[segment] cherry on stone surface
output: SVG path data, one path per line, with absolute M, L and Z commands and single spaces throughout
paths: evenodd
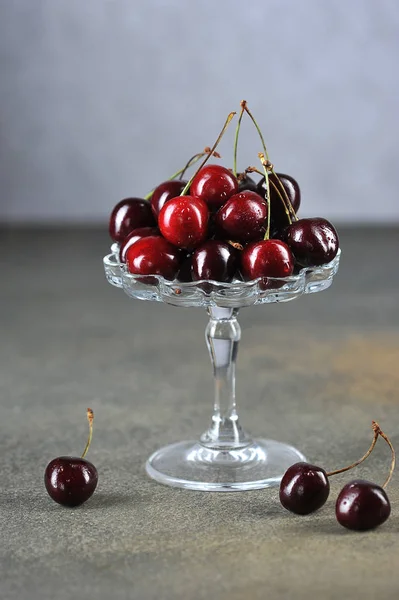
M 134 229 L 145 227 L 151 227 L 156 225 L 154 217 L 152 213 L 150 202 L 140 198 L 127 198 L 122 200 L 116 205 L 112 211 L 109 222 L 109 233 L 111 238 L 116 242 L 122 242 L 127 235 Z
M 146 275 L 159 275 L 169 280 L 173 280 L 179 270 L 181 258 L 181 254 L 178 249 L 161 236 L 146 236 L 134 243 L 126 252 L 126 261 L 129 272 L 133 274 Z M 151 284 L 156 283 L 156 279 L 152 277 L 146 277 L 139 280 L 144 283 Z
M 168 201 L 160 211 L 158 221 L 160 230 L 163 236 L 172 244 L 180 248 L 192 250 L 201 244 L 205 240 L 207 236 L 209 213 L 207 205 L 202 199 L 191 196 L 179 196 Z
M 260 197 L 257 193 L 247 190 L 233 195 L 218 211 L 215 216 L 215 222 L 218 233 L 222 235 L 225 239 L 230 239 L 244 244 L 248 242 L 263 239 L 266 230 L 268 209 L 266 201 Z
M 84 458 L 90 445 L 92 434 L 93 411 L 88 408 L 87 413 L 90 428 L 88 441 L 82 457 L 62 456 L 54 459 L 47 465 L 44 476 L 45 487 L 50 497 L 56 502 L 64 506 L 73 507 L 79 506 L 91 497 L 97 487 L 98 479 L 98 473 L 95 466 Z
M 228 244 L 217 240 L 209 240 L 194 251 L 192 262 L 192 274 L 194 280 L 213 280 L 223 282 L 231 282 L 236 271 L 237 265 L 237 250 Z
M 95 490 L 98 482 L 98 475 L 97 470 L 93 464 L 85 459 L 69 456 L 63 456 L 52 460 L 48 465 L 45 471 L 45 485 L 48 493 L 53 500 L 62 505 L 70 507 L 75 507 L 81 505 L 91 497 Z
M 298 462 L 293 465 L 285 472 L 280 485 L 279 495 L 281 504 L 288 510 L 294 513 L 304 515 L 309 514 L 315 511 L 325 504 L 329 496 L 330 486 L 326 471 L 320 467 L 304 462 Z
M 339 523 L 345 527 L 352 530 L 363 531 L 372 529 L 384 523 L 389 517 L 391 510 L 390 502 L 385 491 L 381 486 L 365 480 L 353 480 L 345 485 L 338 496 L 336 503 L 336 517 Z
M 150 201 L 153 214 L 157 220 L 159 213 L 163 207 L 165 203 L 171 199 L 180 195 L 187 183 L 186 181 L 178 180 L 170 180 L 162 183 L 155 188 L 152 194 Z
M 327 220 L 323 218 L 305 218 L 295 221 L 286 227 L 282 233 L 282 238 L 291 249 L 298 263 L 304 266 L 319 266 L 328 263 L 334 259 L 339 249 L 339 242 L 338 235 L 333 225 Z
M 283 241 L 269 239 L 251 243 L 242 250 L 241 257 L 241 272 L 245 281 L 257 279 L 259 277 L 265 278 L 264 287 L 278 287 L 276 282 L 267 282 L 267 278 L 283 278 L 292 275 L 294 267 L 294 258 L 288 246 Z
M 215 210 L 224 204 L 230 197 L 238 192 L 238 180 L 230 170 L 222 166 L 212 164 L 203 167 L 195 176 L 190 187 L 190 194 L 205 201 L 211 210 Z
M 146 227 L 135 229 L 125 238 L 121 244 L 119 254 L 119 259 L 122 263 L 126 261 L 126 253 L 128 249 L 136 242 L 144 237 L 158 235 L 160 235 L 159 230 L 155 227 Z

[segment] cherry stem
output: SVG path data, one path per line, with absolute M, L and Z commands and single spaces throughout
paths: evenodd
M 268 161 L 270 160 L 269 157 L 265 142 L 260 128 L 257 122 L 248 108 L 246 102 L 245 102 L 244 106 L 241 104 L 248 115 L 252 121 L 259 135 L 262 145 L 264 153 L 265 156 Z
M 210 154 L 215 157 L 217 158 L 221 158 L 221 155 L 217 152 L 213 151 L 212 153 L 210 146 L 207 146 L 202 153 L 198 153 L 191 157 L 189 161 L 188 161 L 183 169 L 172 177 L 171 179 L 174 179 L 180 172 L 180 176 L 179 179 L 181 180 L 184 175 L 186 170 L 197 162 L 204 156 L 208 154 Z
M 268 164 L 270 164 L 270 161 L 266 160 L 264 153 L 259 153 L 258 156 L 261 162 L 263 167 L 266 186 L 266 200 L 268 208 L 267 221 L 267 225 L 264 240 L 269 240 L 270 236 L 270 229 L 271 213 L 270 190 L 268 168 Z
M 180 195 L 183 196 L 187 193 L 195 177 L 202 168 L 213 154 L 215 150 L 222 138 L 228 126 L 236 113 L 235 111 L 230 112 L 214 144 L 205 158 L 200 165 L 197 170 L 192 176 L 182 191 Z
M 289 216 L 290 224 L 291 224 L 293 220 L 297 222 L 298 218 L 294 210 L 291 202 L 289 198 L 286 190 L 280 179 L 277 174 L 274 170 L 274 168 L 271 169 L 273 175 L 274 175 L 285 198 L 285 203 L 283 200 L 284 207 L 286 212 L 289 211 Z M 274 185 L 275 188 L 278 192 L 276 184 Z M 279 193 L 279 197 L 281 198 L 281 193 Z
M 283 197 L 280 191 L 273 180 L 269 178 L 269 184 L 271 184 L 278 195 L 282 203 L 289 222 L 290 225 L 292 222 L 289 209 L 286 201 Z M 259 170 L 255 167 L 249 167 L 244 171 L 247 172 L 255 172 L 260 175 L 264 178 L 264 173 Z M 273 170 L 274 175 L 276 175 L 274 171 Z M 289 203 L 289 198 L 288 201 Z
M 270 171 L 276 178 L 282 192 L 285 198 L 286 202 L 283 202 L 285 210 L 289 210 L 291 215 L 290 224 L 294 220 L 298 220 L 287 193 L 282 183 L 274 170 L 273 165 L 271 165 Z M 263 135 L 257 122 L 252 114 L 245 103 L 244 109 L 248 115 L 251 119 L 259 135 L 262 145 L 264 153 L 266 160 L 270 162 L 269 156 L 263 136 Z M 279 194 L 280 199 L 282 194 Z M 273 187 L 277 190 L 276 186 Z
M 388 445 L 391 451 L 392 456 L 390 470 L 387 478 L 382 486 L 384 489 L 388 485 L 392 477 L 395 467 L 396 461 L 396 457 L 394 448 L 390 440 L 386 434 L 382 431 L 377 423 L 373 420 L 372 425 L 374 430 L 377 434 L 383 438 Z
M 373 450 L 376 444 L 379 435 L 379 431 L 375 429 L 373 424 L 372 426 L 374 431 L 374 436 L 371 444 L 369 448 L 362 458 L 350 465 L 346 467 L 336 470 L 327 473 L 327 477 L 331 477 L 331 476 L 345 472 L 352 469 L 360 464 L 365 460 L 366 460 Z M 373 423 L 374 424 L 374 420 Z
M 87 412 L 87 417 L 89 425 L 89 434 L 87 442 L 81 458 L 85 458 L 86 455 L 88 451 L 92 440 L 93 430 L 93 424 L 94 414 L 92 409 L 88 407 Z
M 241 110 L 238 121 L 235 133 L 234 146 L 234 152 L 233 169 L 233 173 L 237 178 L 237 160 L 238 142 L 241 125 L 242 118 L 246 108 L 246 101 L 242 100 L 240 104 L 241 108 Z
M 184 173 L 189 167 L 193 165 L 201 159 L 207 152 L 203 151 L 205 152 L 195 154 L 194 156 L 190 158 L 190 159 L 183 168 L 179 170 L 169 177 L 167 180 L 168 181 L 174 180 L 176 177 L 180 176 L 182 177 Z M 144 200 L 149 200 L 154 192 L 155 188 L 154 188 L 144 196 Z

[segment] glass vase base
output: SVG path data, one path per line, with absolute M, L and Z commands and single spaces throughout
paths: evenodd
M 163 447 L 151 455 L 146 464 L 146 470 L 149 476 L 158 482 L 166 485 L 200 491 L 227 492 L 252 490 L 278 486 L 287 468 L 296 462 L 305 460 L 304 455 L 292 446 L 277 441 L 264 439 L 258 439 L 245 446 L 236 448 L 213 448 L 195 441 L 183 441 Z

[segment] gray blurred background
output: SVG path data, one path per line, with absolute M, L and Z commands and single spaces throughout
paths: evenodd
M 395 0 L 258 0 L 247 1 L 225 0 L 0 0 L 0 222 L 104 223 L 113 204 L 126 195 L 142 195 L 183 165 L 188 157 L 213 142 L 227 114 L 245 97 L 261 124 L 276 169 L 298 178 L 303 194 L 303 215 L 322 215 L 338 222 L 399 222 L 398 116 L 399 2 Z M 241 139 L 240 162 L 242 168 L 254 163 L 260 145 L 248 122 Z M 233 130 L 229 132 L 220 149 L 224 159 L 231 166 Z

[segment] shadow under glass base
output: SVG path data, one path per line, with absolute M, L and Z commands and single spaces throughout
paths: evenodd
M 287 468 L 296 462 L 305 460 L 304 455 L 292 446 L 273 440 L 259 439 L 244 447 L 233 449 L 215 449 L 207 447 L 196 441 L 185 441 L 165 446 L 151 455 L 146 464 L 146 470 L 149 476 L 160 483 L 171 486 L 201 491 L 215 491 L 222 492 L 254 490 L 278 485 Z

